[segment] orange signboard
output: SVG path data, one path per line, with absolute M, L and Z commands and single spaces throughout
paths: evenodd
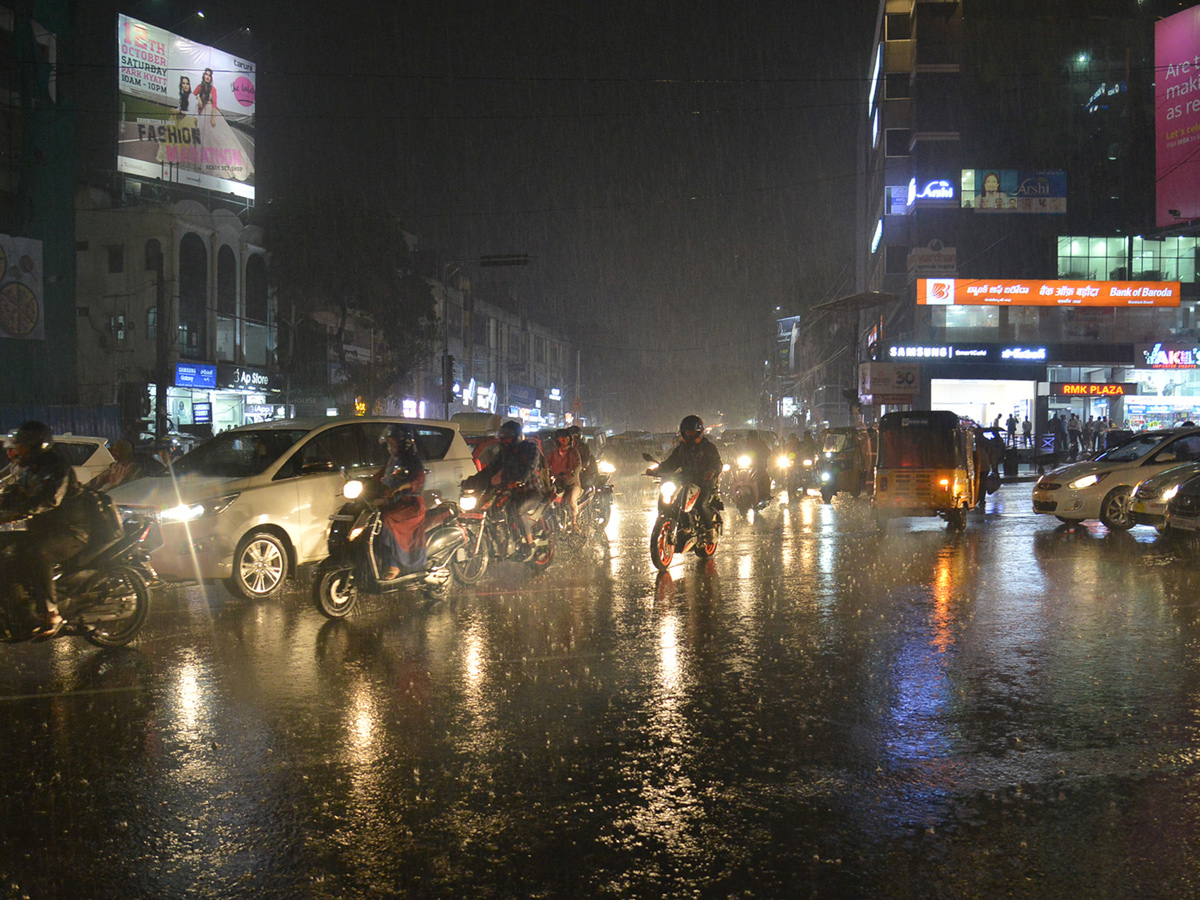
M 1179 307 L 1181 294 L 1180 282 L 1134 281 L 1014 280 L 991 279 L 930 278 L 917 280 L 917 303 L 921 305 L 992 306 L 1105 307 L 1139 308 L 1148 307 Z

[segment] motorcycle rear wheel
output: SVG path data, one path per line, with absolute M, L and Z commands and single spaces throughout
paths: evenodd
M 96 646 L 107 648 L 124 646 L 134 639 L 142 628 L 148 615 L 150 599 L 149 588 L 142 574 L 130 566 L 99 573 L 85 589 L 85 594 L 103 596 L 96 604 L 83 611 L 75 620 L 86 640 Z
M 332 619 L 342 618 L 349 614 L 357 604 L 359 591 L 354 582 L 353 571 L 348 567 L 322 566 L 314 583 L 314 600 L 319 612 Z
M 670 519 L 660 518 L 656 523 L 650 539 L 650 555 L 653 563 L 658 570 L 665 571 L 670 567 L 675 551 L 675 535 L 674 526 Z
M 715 536 L 710 543 L 697 543 L 694 548 L 695 554 L 702 559 L 708 559 L 715 555 L 717 548 L 719 539 Z

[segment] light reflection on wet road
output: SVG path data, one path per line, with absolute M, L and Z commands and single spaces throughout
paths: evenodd
M 1195 897 L 1200 891 L 1198 553 L 1144 529 L 1113 535 L 1100 526 L 1068 532 L 1029 511 L 1029 484 L 1008 485 L 956 536 L 937 520 L 902 520 L 877 533 L 866 500 L 776 504 L 748 522 L 729 512 L 726 537 L 713 562 L 689 558 L 656 579 L 647 553 L 653 499 L 643 482 L 626 483 L 605 542 L 533 580 L 518 566 L 502 566 L 476 590 L 424 611 L 414 599 L 372 601 L 345 622 L 325 622 L 301 589 L 274 603 L 247 604 L 218 589 L 176 588 L 159 598 L 143 640 L 127 651 L 102 653 L 75 641 L 2 649 L 0 695 L 6 749 L 0 783 L 0 897 L 274 897 Z

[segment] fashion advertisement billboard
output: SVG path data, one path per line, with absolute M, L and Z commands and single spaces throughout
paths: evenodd
M 1064 170 L 1046 170 L 1032 171 L 997 169 L 964 169 L 961 173 L 960 206 L 984 213 L 1011 214 L 1065 214 L 1067 210 L 1067 178 Z
M 1120 281 L 1023 280 L 929 278 L 917 280 L 917 301 L 918 305 L 957 306 L 988 306 L 1115 307 L 1139 308 L 1144 307 L 1179 307 L 1181 295 L 1180 282 Z
M 119 124 L 117 150 L 117 169 L 130 175 L 193 186 L 254 200 L 255 112 L 256 64 L 121 14 L 118 19 Z
M 1200 64 L 1200 5 L 1155 22 L 1155 135 L 1156 157 L 1156 224 L 1160 227 L 1170 227 L 1200 217 Z

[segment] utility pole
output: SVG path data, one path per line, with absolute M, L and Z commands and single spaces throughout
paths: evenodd
M 170 351 L 171 343 L 170 320 L 170 303 L 167 297 L 164 269 L 164 254 L 160 245 L 156 253 L 155 268 L 156 276 L 156 358 L 155 431 L 156 439 L 160 442 L 165 441 L 168 433 L 168 406 L 167 389 L 172 380 L 170 370 Z

